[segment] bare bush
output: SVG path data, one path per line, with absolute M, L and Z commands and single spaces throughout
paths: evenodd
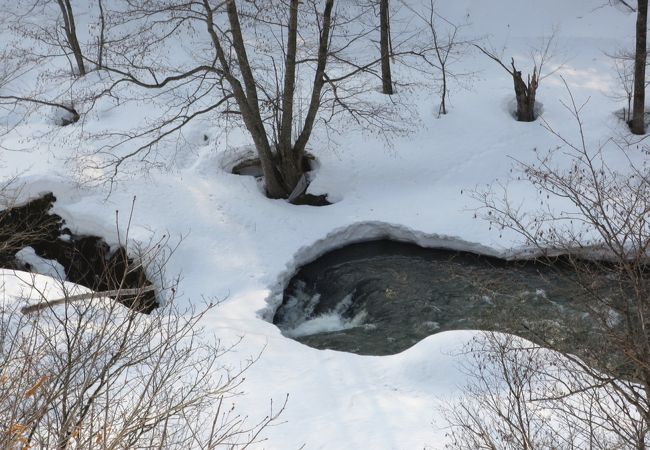
M 536 402 L 541 387 L 545 384 L 542 377 L 545 361 L 538 356 L 543 349 L 513 336 L 485 333 L 474 338 L 466 351 L 470 358 L 465 370 L 469 380 L 464 387 L 464 397 L 452 408 L 442 411 L 450 425 L 448 448 L 458 449 L 531 450 L 537 448 L 558 449 L 559 436 L 550 429 L 550 418 L 542 402 Z
M 555 268 L 558 256 L 563 269 L 570 273 L 570 281 L 575 288 L 574 302 L 580 302 L 594 328 L 586 340 L 569 327 L 564 328 L 576 345 L 573 349 L 559 348 L 556 339 L 543 327 L 531 327 L 531 336 L 538 344 L 561 352 L 561 358 L 541 358 L 533 366 L 534 377 L 546 379 L 545 383 L 534 387 L 522 386 L 527 401 L 543 399 L 542 405 L 553 417 L 553 427 L 562 422 L 564 427 L 559 437 L 566 440 L 550 448 L 626 448 L 645 449 L 649 446 L 650 414 L 650 337 L 648 330 L 650 311 L 650 281 L 648 277 L 648 251 L 650 247 L 650 172 L 646 164 L 632 161 L 622 148 L 617 160 L 604 153 L 602 147 L 594 149 L 587 146 L 580 116 L 584 104 L 578 105 L 568 89 L 570 100 L 566 105 L 577 124 L 580 140 L 574 143 L 560 135 L 545 121 L 545 125 L 564 145 L 540 156 L 534 163 L 518 162 L 519 173 L 538 191 L 540 209 L 524 210 L 520 202 L 513 200 L 506 186 L 475 192 L 474 196 L 482 206 L 479 214 L 498 230 L 510 230 L 522 237 L 528 253 Z M 510 366 L 501 364 L 496 376 L 509 379 L 527 368 L 519 363 Z M 493 408 L 488 420 L 498 421 L 502 430 L 504 418 Z M 549 448 L 545 442 L 531 437 L 529 448 Z M 498 343 L 499 358 L 507 356 L 511 349 Z M 613 167 L 610 162 L 623 160 L 623 167 Z M 538 423 L 535 427 L 548 428 L 546 423 Z M 523 407 L 520 399 L 515 398 L 518 407 Z M 561 383 L 562 390 L 556 391 L 557 383 Z
M 201 320 L 215 307 L 215 303 L 181 308 L 175 298 L 176 283 L 156 293 L 165 297 L 163 305 L 148 315 L 137 312 L 137 305 L 148 300 L 149 288 L 123 289 L 102 293 L 84 292 L 61 281 L 54 289 L 62 294 L 60 299 L 52 299 L 53 279 L 22 273 L 3 277 L 5 284 L 19 282 L 31 293 L 30 306 L 7 296 L 0 305 L 0 407 L 3 413 L 0 419 L 0 448 L 105 449 L 161 448 L 170 449 L 242 449 L 261 440 L 261 431 L 276 419 L 284 407 L 272 409 L 267 416 L 252 422 L 234 411 L 233 398 L 240 395 L 245 373 L 257 359 L 252 357 L 236 366 L 230 366 L 221 362 L 237 343 L 221 344 L 202 329 Z M 156 247 L 151 253 L 135 259 L 134 264 L 145 265 L 152 278 L 163 278 L 165 256 L 160 253 L 162 247 Z M 113 299 L 129 296 L 132 308 L 127 308 Z
M 511 335 L 486 332 L 476 336 L 466 348 L 464 369 L 467 379 L 461 399 L 443 408 L 442 412 L 449 426 L 447 449 L 523 450 L 549 449 L 562 450 L 605 450 L 635 448 L 644 449 L 642 420 L 633 406 L 625 402 L 613 386 L 602 382 L 564 355 Z

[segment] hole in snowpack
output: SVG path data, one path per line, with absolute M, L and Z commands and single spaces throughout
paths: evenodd
M 57 198 L 51 193 L 47 193 L 22 205 L 14 206 L 0 212 L 0 242 L 4 244 L 0 249 L 0 266 L 5 268 L 30 271 L 52 275 L 87 287 L 95 291 L 123 291 L 127 289 L 141 289 L 152 285 L 141 266 L 135 264 L 124 247 L 111 248 L 102 237 L 90 235 L 74 235 L 65 225 L 65 221 L 59 216 L 49 212 Z M 149 313 L 159 305 L 153 291 L 149 290 L 135 295 L 118 295 L 112 298 L 128 307 L 143 313 Z
M 303 160 L 303 169 L 307 177 L 302 190 L 296 197 L 290 200 L 291 203 L 297 205 L 322 206 L 327 206 L 332 204 L 328 199 L 326 194 L 315 195 L 306 192 L 309 182 L 307 181 L 309 173 L 318 167 L 318 163 L 314 155 L 307 153 Z M 252 176 L 260 180 L 263 176 L 263 171 L 259 157 L 247 153 L 245 156 L 241 157 L 239 161 L 234 163 L 230 169 L 231 173 L 238 175 Z

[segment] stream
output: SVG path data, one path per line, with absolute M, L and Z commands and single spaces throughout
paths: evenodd
M 465 252 L 423 248 L 413 244 L 384 240 L 354 244 L 332 251 L 301 267 L 289 282 L 273 321 L 285 335 L 309 346 L 321 349 L 331 349 L 366 355 L 386 355 L 401 352 L 430 335 L 447 330 L 472 329 L 508 332 L 542 343 L 551 341 L 570 350 L 589 343 L 595 329 L 594 321 L 578 296 L 580 291 L 568 271 L 559 267 L 528 261 L 509 261 Z

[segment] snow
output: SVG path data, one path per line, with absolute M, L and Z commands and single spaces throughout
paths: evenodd
M 157 112 L 154 100 L 141 105 L 101 103 L 82 123 L 56 128 L 52 110 L 34 115 L 0 138 L 2 175 L 15 177 L 19 201 L 52 190 L 58 199 L 53 211 L 62 216 L 73 233 L 102 235 L 112 244 L 126 241 L 131 246 L 155 242 L 166 236 L 173 250 L 165 270 L 170 278 L 180 275 L 179 302 L 200 303 L 204 298 L 222 300 L 221 305 L 203 319 L 202 325 L 225 343 L 243 339 L 235 351 L 223 356 L 230 365 L 262 353 L 247 375 L 243 396 L 236 399 L 237 411 L 253 420 L 266 416 L 270 401 L 279 402 L 289 393 L 289 400 L 280 424 L 265 430 L 264 449 L 395 449 L 444 448 L 445 430 L 439 407 L 459 396 L 465 377 L 458 352 L 476 333 L 471 331 L 438 332 L 398 355 L 375 357 L 311 349 L 289 338 L 318 330 L 334 330 L 362 324 L 362 318 L 344 323 L 334 314 L 299 324 L 286 337 L 270 320 L 281 299 L 282 290 L 297 268 L 330 250 L 355 242 L 386 237 L 433 247 L 441 247 L 511 257 L 522 250 L 516 235 L 491 231 L 486 223 L 473 217 L 477 203 L 466 193 L 475 187 L 509 179 L 514 160 L 533 161 L 536 154 L 559 145 L 557 140 L 538 122 L 521 124 L 512 120 L 512 80 L 494 62 L 475 51 L 467 51 L 457 66 L 474 73 L 464 90 L 452 82 L 449 114 L 436 119 L 437 95 L 430 86 L 417 85 L 399 97 L 413 105 L 419 115 L 411 133 L 394 137 L 390 147 L 379 137 L 344 127 L 336 137 L 317 130 L 309 149 L 319 160 L 308 193 L 327 193 L 334 205 L 318 208 L 265 199 L 255 178 L 230 174 L 228 169 L 250 151 L 250 141 L 238 130 L 221 133 L 217 125 L 200 120 L 184 129 L 179 149 L 173 142 L 158 150 L 161 169 L 143 173 L 137 164 L 124 169 L 133 176 L 109 187 L 91 182 L 97 172 L 76 166 L 98 143 L 79 137 L 94 130 L 118 129 Z M 577 140 L 576 127 L 560 100 L 568 101 L 561 75 L 580 102 L 590 99 L 582 114 L 589 146 L 604 144 L 615 160 L 617 152 L 609 137 L 630 137 L 614 113 L 624 105 L 610 94 L 618 89 L 612 60 L 604 56 L 622 46 L 631 47 L 634 16 L 594 0 L 524 0 L 437 2 L 442 14 L 451 20 L 471 22 L 463 31 L 471 39 L 486 39 L 528 71 L 528 48 L 556 29 L 559 71 L 542 82 L 537 98 L 543 103 L 543 119 L 566 138 Z M 2 271 L 3 298 L 37 298 L 27 287 L 32 275 Z M 535 190 L 519 180 L 509 182 L 510 191 L 527 209 L 537 206 Z M 47 298 L 59 298 L 58 284 L 36 275 L 45 285 Z M 395 68 L 394 79 L 410 76 L 406 69 Z M 32 254 L 26 249 L 20 257 L 32 265 Z M 637 161 L 645 157 L 638 152 L 630 157 Z M 133 215 L 127 232 L 132 203 Z
M 31 270 L 39 274 L 46 275 L 59 280 L 65 280 L 66 276 L 64 267 L 56 260 L 49 260 L 38 256 L 33 248 L 28 246 L 22 249 L 16 253 L 16 257 L 20 262 L 31 265 Z

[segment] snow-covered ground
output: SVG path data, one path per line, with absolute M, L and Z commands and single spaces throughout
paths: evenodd
M 313 194 L 327 193 L 334 204 L 326 207 L 297 206 L 264 197 L 253 177 L 232 175 L 223 169 L 246 140 L 245 136 L 220 134 L 208 122 L 198 122 L 185 129 L 182 147 L 167 150 L 168 169 L 128 179 L 112 187 L 84 185 L 68 156 L 95 143 L 68 138 L 78 124 L 57 130 L 47 107 L 1 138 L 3 176 L 16 176 L 21 200 L 49 190 L 57 196 L 55 212 L 65 218 L 73 232 L 98 234 L 116 242 L 115 211 L 119 211 L 119 225 L 124 231 L 134 195 L 136 199 L 129 239 L 145 244 L 167 234 L 178 248 L 168 261 L 167 274 L 181 275 L 180 302 L 198 302 L 207 297 L 224 301 L 202 324 L 223 341 L 244 340 L 228 357 L 231 364 L 262 353 L 247 375 L 243 396 L 237 399 L 237 409 L 254 421 L 267 414 L 271 400 L 281 402 L 288 393 L 290 398 L 280 424 L 265 430 L 266 441 L 259 446 L 268 449 L 439 449 L 444 445 L 445 428 L 438 407 L 459 394 L 464 378 L 456 353 L 474 334 L 468 330 L 435 334 L 398 355 L 375 357 L 312 349 L 287 338 L 269 321 L 287 281 L 298 266 L 346 243 L 388 236 L 420 244 L 506 255 L 517 249 L 516 236 L 491 232 L 486 223 L 473 217 L 476 205 L 466 191 L 511 176 L 513 158 L 532 162 L 536 152 L 556 147 L 559 141 L 539 123 L 520 123 L 512 120 L 512 80 L 504 70 L 476 50 L 467 50 L 457 67 L 475 73 L 460 86 L 451 81 L 450 114 L 436 119 L 437 94 L 422 86 L 402 95 L 419 113 L 412 133 L 394 138 L 390 147 L 372 134 L 343 129 L 329 140 L 317 130 L 309 148 L 320 163 L 308 191 Z M 542 81 L 537 100 L 543 103 L 543 119 L 565 137 L 577 140 L 577 127 L 560 101 L 568 99 L 561 75 L 580 103 L 590 98 L 582 113 L 588 144 L 594 146 L 628 133 L 615 114 L 625 103 L 613 97 L 619 90 L 612 58 L 605 56 L 633 43 L 634 15 L 610 5 L 606 0 L 494 0 L 458 0 L 437 3 L 440 13 L 451 20 L 471 23 L 463 29 L 464 37 L 490 43 L 508 59 L 512 55 L 523 70 L 530 70 L 529 49 L 556 29 L 556 55 L 549 66 L 563 64 L 559 70 Z M 96 111 L 82 123 L 86 130 L 115 128 L 144 108 L 128 106 Z M 531 208 L 537 204 L 534 190 L 523 183 L 513 183 L 513 193 Z M 407 73 L 396 67 L 394 78 Z

